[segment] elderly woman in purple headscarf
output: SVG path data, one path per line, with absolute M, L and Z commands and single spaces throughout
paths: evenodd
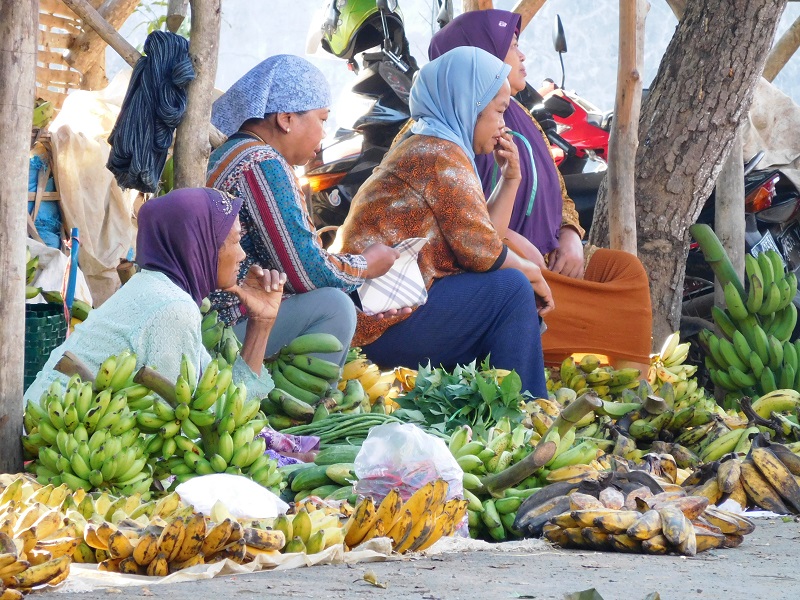
M 155 368 L 173 382 L 179 376 L 182 355 L 186 355 L 199 371 L 212 360 L 202 343 L 200 304 L 213 289 L 222 288 L 234 293 L 247 308 L 250 319 L 240 356 L 233 366 L 235 382 L 246 384 L 249 397 L 262 397 L 274 387 L 269 374 L 262 368 L 265 349 L 281 300 L 285 275 L 274 270 L 266 271 L 257 266 L 252 267 L 241 283 L 237 284 L 239 266 L 245 256 L 240 244 L 241 230 L 238 215 L 242 201 L 223 192 L 207 188 L 177 190 L 146 202 L 139 211 L 136 260 L 141 270 L 75 329 L 65 342 L 53 351 L 43 369 L 25 393 L 25 400 L 38 400 L 54 380 L 67 378 L 53 369 L 66 350 L 72 352 L 95 373 L 105 359 L 127 350 L 137 355 L 137 367 L 146 365 Z
M 522 177 L 509 219 L 493 219 L 498 230 L 505 231 L 504 240 L 510 248 L 540 267 L 551 290 L 557 307 L 547 318 L 548 330 L 542 337 L 545 361 L 554 365 L 573 352 L 593 352 L 606 355 L 618 366 L 633 364 L 645 368 L 649 365 L 652 326 L 648 277 L 640 261 L 633 255 L 619 251 L 583 246 L 583 233 L 573 201 L 569 197 L 560 174 L 555 166 L 547 139 L 538 124 L 522 104 L 513 99 L 504 115 L 505 124 L 515 135 L 514 139 L 519 151 Z M 431 61 L 456 47 L 467 46 L 482 48 L 511 67 L 508 77 L 512 95 L 522 91 L 526 84 L 525 57 L 518 45 L 521 18 L 519 14 L 502 10 L 480 10 L 463 13 L 434 35 L 428 48 Z M 476 156 L 475 162 L 487 199 L 498 181 L 497 168 L 492 153 Z

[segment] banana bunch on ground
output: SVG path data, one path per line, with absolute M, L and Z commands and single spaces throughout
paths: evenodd
M 58 506 L 50 506 L 50 498 L 54 490 L 53 486 L 44 487 L 24 476 L 18 476 L 0 492 L 0 597 L 7 599 L 19 598 L 33 588 L 45 584 L 54 586 L 67 579 L 72 555 L 80 541 L 75 526 L 69 523 Z M 63 484 L 59 489 L 58 500 L 68 497 L 69 491 Z
M 706 498 L 674 492 L 665 492 L 648 496 L 642 491 L 625 495 L 621 493 L 592 495 L 579 492 L 573 493 L 561 502 L 567 509 L 552 517 L 543 527 L 543 534 L 546 539 L 564 548 L 582 548 L 595 550 L 657 554 L 676 554 L 688 556 L 710 549 L 735 547 L 741 544 L 743 536 L 755 530 L 752 521 L 740 515 L 710 507 Z
M 651 356 L 651 364 L 648 370 L 647 380 L 655 392 L 659 392 L 662 385 L 668 383 L 674 386 L 676 399 L 683 397 L 687 393 L 691 394 L 697 388 L 697 381 L 692 378 L 697 370 L 696 365 L 685 364 L 692 345 L 688 342 L 680 343 L 680 333 L 676 331 L 668 336 L 658 353 Z M 689 391 L 690 381 L 694 382 L 694 390 Z
M 724 455 L 718 460 L 705 464 L 686 479 L 683 483 L 688 492 L 708 498 L 711 504 L 720 504 L 728 499 L 734 500 L 743 508 L 759 508 L 781 514 L 800 514 L 800 458 L 788 446 L 770 441 L 763 433 L 756 433 L 753 439 L 752 446 L 743 459 L 735 452 Z
M 224 322 L 220 320 L 217 310 L 211 310 L 211 302 L 206 297 L 201 305 L 201 313 L 203 317 L 201 323 L 201 329 L 202 343 L 209 353 L 220 363 L 220 367 L 233 365 L 238 357 L 242 345 L 231 327 L 227 326 Z
M 300 463 L 279 467 L 287 484 L 281 496 L 287 501 L 300 502 L 312 497 L 330 501 L 347 501 L 354 504 L 357 499 L 353 487 L 357 479 L 354 470 L 354 462 L 361 446 L 345 445 L 330 445 L 318 452 L 313 463 Z
M 339 508 L 333 508 L 325 504 L 318 504 L 309 499 L 302 502 L 295 503 L 293 513 L 279 516 L 265 521 L 265 525 L 276 531 L 281 531 L 286 542 L 282 549 L 282 553 L 291 553 L 300 552 L 308 554 L 315 554 L 335 545 L 341 545 L 345 539 L 344 519 L 351 515 L 353 511 L 351 506 L 343 502 Z
M 755 258 L 749 255 L 744 258 L 748 287 L 746 294 L 740 292 L 735 283 L 730 281 L 724 286 L 726 310 L 714 307 L 712 314 L 715 323 L 723 335 L 719 337 L 707 329 L 702 332 L 699 339 L 706 352 L 706 366 L 715 385 L 734 394 L 751 396 L 765 394 L 780 388 L 800 389 L 800 369 L 798 364 L 800 343 L 792 343 L 790 339 L 797 322 L 797 309 L 792 302 L 798 289 L 795 273 L 787 273 L 778 252 L 768 250 Z
M 472 435 L 469 426 L 462 426 L 451 434 L 448 447 L 463 471 L 464 498 L 468 501 L 468 521 L 471 536 L 497 541 L 519 536 L 513 526 L 517 510 L 524 499 L 550 483 L 561 481 L 577 481 L 588 476 L 595 476 L 608 467 L 596 459 L 603 454 L 591 440 L 584 440 L 576 443 L 575 430 L 571 429 L 561 440 L 554 456 L 547 464 L 511 488 L 505 489 L 501 498 L 493 497 L 484 486 L 482 477 L 499 473 L 524 459 L 532 452 L 541 435 L 521 424 L 512 429 L 509 419 L 503 418 L 490 430 L 487 441 Z
M 147 452 L 154 457 L 155 474 L 160 478 L 175 475 L 175 485 L 198 475 L 225 473 L 247 476 L 263 486 L 278 489 L 282 479 L 275 461 L 265 454 L 266 440 L 258 435 L 267 424 L 267 419 L 260 411 L 261 400 L 254 398 L 247 401 L 245 385 L 234 385 L 231 366 L 220 368 L 217 358 L 211 361 L 199 377 L 191 361 L 183 355 L 179 375 L 174 385 L 146 369 L 141 375 L 144 385 L 152 387 L 161 397 L 154 401 L 150 410 L 139 411 L 135 417 L 141 430 L 149 435 L 146 440 Z
M 399 554 L 425 550 L 443 536 L 452 535 L 466 514 L 468 501 L 455 498 L 447 500 L 448 484 L 442 478 L 427 483 L 417 490 L 404 502 L 398 488 L 392 489 L 377 505 L 371 496 L 364 498 L 355 508 L 352 516 L 345 526 L 345 543 L 350 549 L 378 536 L 391 538 L 393 550 Z
M 26 432 L 21 439 L 27 458 L 34 459 L 28 468 L 35 473 L 40 483 L 67 484 L 72 490 L 110 488 L 121 494 L 148 493 L 152 482 L 152 470 L 148 463 L 149 453 L 137 427 L 136 410 L 153 405 L 154 397 L 147 388 L 132 382 L 137 357 L 133 354 L 125 353 L 107 358 L 102 365 L 93 382 L 84 382 L 75 374 L 64 387 L 59 379 L 54 381 L 38 402 L 32 401 L 26 404 L 23 420 Z
M 147 526 L 141 526 L 134 522 L 124 522 L 117 525 L 105 522 L 97 526 L 91 524 L 86 527 L 84 536 L 87 545 L 93 548 L 99 561 L 98 570 L 162 577 L 179 570 L 200 564 L 209 564 L 227 559 L 242 564 L 252 561 L 259 554 L 274 554 L 285 546 L 286 540 L 281 530 L 260 528 L 256 523 L 241 523 L 229 516 L 214 516 L 211 521 L 201 514 L 196 513 L 186 516 L 179 516 L 166 520 L 155 517 Z M 219 510 L 215 506 L 214 513 L 228 513 L 225 509 Z
M 348 382 L 352 380 L 358 380 L 373 406 L 380 397 L 386 405 L 396 409 L 397 405 L 392 401 L 403 391 L 409 391 L 414 388 L 416 375 L 416 371 L 405 367 L 397 367 L 392 372 L 382 373 L 377 365 L 364 356 L 358 348 L 350 348 L 337 388 L 341 391 L 345 390 Z
M 555 370 L 549 371 L 550 376 L 547 383 L 548 389 L 561 402 L 559 390 L 564 388 L 580 394 L 590 388 L 602 399 L 611 400 L 625 389 L 636 388 L 641 372 L 637 369 L 630 368 L 614 369 L 609 366 L 601 366 L 600 360 L 596 355 L 586 354 L 576 363 L 572 356 L 565 358 L 558 371 L 557 381 L 553 378 L 556 372 Z

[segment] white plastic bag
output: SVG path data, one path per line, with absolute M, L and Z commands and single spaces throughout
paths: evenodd
M 377 501 L 382 498 L 393 488 L 398 488 L 404 501 L 415 491 L 430 481 L 441 478 L 449 483 L 447 498 L 461 497 L 463 493 L 463 472 L 443 440 L 426 433 L 414 424 L 391 423 L 372 428 L 356 457 L 354 470 L 358 478 L 355 488 L 359 495 L 370 495 Z
M 237 475 L 220 473 L 195 477 L 177 486 L 176 490 L 184 503 L 191 504 L 196 511 L 208 516 L 213 506 L 218 500 L 222 502 L 233 517 L 243 519 L 258 519 L 273 518 L 288 511 L 288 505 L 272 492 L 248 478 Z

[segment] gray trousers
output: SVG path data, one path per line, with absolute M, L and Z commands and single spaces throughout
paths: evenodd
M 271 356 L 298 336 L 308 333 L 324 332 L 332 334 L 342 342 L 343 352 L 319 356 L 343 366 L 355 330 L 356 322 L 356 311 L 355 306 L 349 296 L 340 290 L 333 288 L 321 288 L 304 293 L 291 296 L 282 301 L 275 323 L 269 337 L 265 356 Z M 234 325 L 234 331 L 240 340 L 244 340 L 246 328 L 246 320 Z

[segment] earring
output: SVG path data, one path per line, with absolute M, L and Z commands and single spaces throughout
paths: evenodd
M 287 128 L 286 131 L 287 135 L 291 130 L 290 128 Z

